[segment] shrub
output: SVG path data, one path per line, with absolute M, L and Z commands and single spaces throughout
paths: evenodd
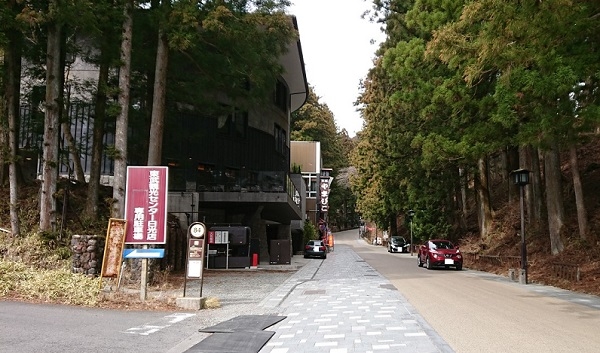
M 317 239 L 317 232 L 316 228 L 311 221 L 307 219 L 304 223 L 303 232 L 304 243 L 306 243 L 311 240 Z
M 24 299 L 38 301 L 76 305 L 93 306 L 97 304 L 99 300 L 100 286 L 100 278 L 91 278 L 81 274 L 72 274 L 67 266 L 56 269 L 42 269 L 30 267 L 12 261 L 0 260 L 0 277 L 3 279 L 0 282 L 0 295 L 5 296 L 15 296 Z

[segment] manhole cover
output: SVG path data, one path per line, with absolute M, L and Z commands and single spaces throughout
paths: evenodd
M 326 291 L 324 290 L 307 290 L 303 292 L 305 293 L 303 294 L 308 295 L 317 295 L 326 294 Z

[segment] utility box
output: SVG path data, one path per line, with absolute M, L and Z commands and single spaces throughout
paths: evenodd
M 280 239 L 271 240 L 270 247 L 270 264 L 291 264 L 291 247 L 290 240 Z

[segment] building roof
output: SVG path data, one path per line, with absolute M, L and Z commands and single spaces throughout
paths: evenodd
M 287 53 L 285 53 L 281 59 L 284 70 L 283 77 L 287 84 L 290 91 L 291 99 L 291 112 L 295 111 L 301 107 L 306 101 L 308 94 L 308 85 L 304 63 L 300 38 L 296 42 L 291 44 Z M 298 32 L 298 26 L 296 17 L 292 15 L 291 19 L 295 28 Z

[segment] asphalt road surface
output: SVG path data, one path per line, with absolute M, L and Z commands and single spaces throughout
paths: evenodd
M 124 311 L 76 307 L 59 305 L 34 304 L 6 301 L 0 303 L 0 353 L 27 353 L 31 352 L 56 353 L 98 352 L 109 353 L 166 352 L 182 340 L 182 332 L 193 330 L 188 325 L 192 324 L 193 313 L 179 313 L 139 311 Z
M 335 243 L 349 245 L 372 267 L 391 282 L 430 326 L 458 353 L 504 352 L 508 353 L 533 352 L 600 352 L 600 298 L 531 284 L 521 285 L 502 277 L 471 270 L 428 270 L 417 266 L 416 255 L 391 253 L 383 246 L 374 246 L 358 239 L 358 230 L 335 233 Z M 141 353 L 154 352 L 181 352 L 201 340 L 197 328 L 207 326 L 209 318 L 217 323 L 237 315 L 250 313 L 264 297 L 288 277 L 280 273 L 275 281 L 274 273 L 266 273 L 272 277 L 261 276 L 270 286 L 247 281 L 256 294 L 241 289 L 246 300 L 235 299 L 236 303 L 231 303 L 213 314 L 206 311 L 187 313 L 133 312 L 52 305 L 42 305 L 0 301 L 0 353 L 17 353 L 42 352 L 46 353 L 113 352 Z M 228 290 L 228 286 L 216 282 L 213 290 Z
M 460 271 L 439 269 L 429 270 L 417 266 L 416 254 L 388 253 L 386 247 L 370 245 L 358 238 L 358 230 L 336 233 L 335 243 L 351 245 L 362 258 L 390 281 L 452 348 L 459 353 L 506 352 L 600 352 L 600 306 L 589 303 L 600 303 L 599 298 L 590 296 L 572 296 L 570 292 L 530 284 L 522 285 L 501 277 L 467 269 Z

